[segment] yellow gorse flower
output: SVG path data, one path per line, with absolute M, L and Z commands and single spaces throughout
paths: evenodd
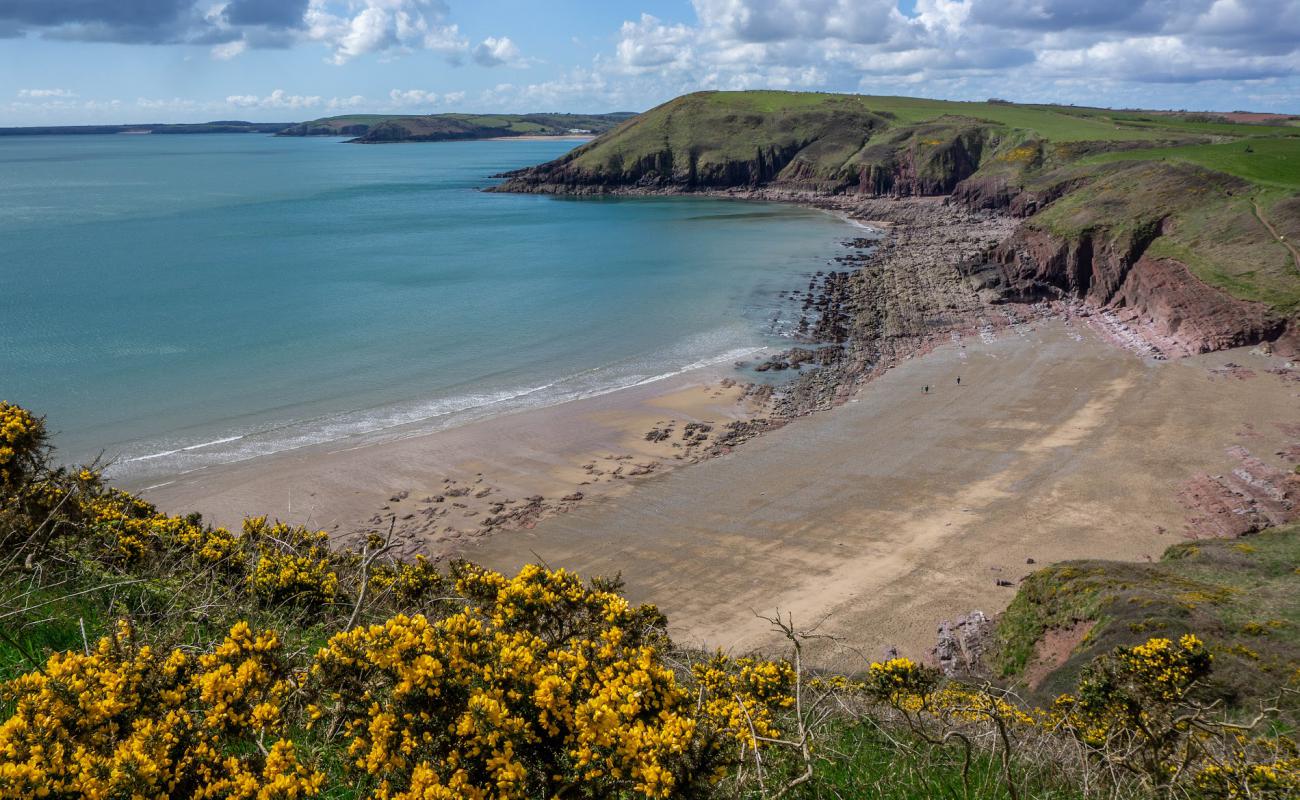
M 352 768 L 377 782 L 376 798 L 517 798 L 555 795 L 571 784 L 657 798 L 670 797 L 692 767 L 690 755 L 713 751 L 733 735 L 737 694 L 767 735 L 778 734 L 773 712 L 790 704 L 791 668 L 782 662 L 714 660 L 707 708 L 697 708 L 696 693 L 660 660 L 659 640 L 645 621 L 659 619 L 653 608 L 633 608 L 621 595 L 600 585 L 586 585 L 571 573 L 528 565 L 512 578 L 465 564 L 453 568 L 454 592 L 466 600 L 461 609 L 441 619 L 404 615 L 335 636 L 317 655 L 312 674 L 328 699 L 321 715 L 336 717 L 346 734 Z
M 271 633 L 254 634 L 246 625 L 237 626 L 210 654 L 194 658 L 179 650 L 164 654 L 134 643 L 131 627 L 123 622 L 114 636 L 102 639 L 90 653 L 55 653 L 41 671 L 15 679 L 4 688 L 3 699 L 14 704 L 14 712 L 0 727 L 0 798 L 61 797 L 108 798 L 242 798 L 262 800 L 307 798 L 319 794 L 323 776 L 299 762 L 291 741 L 275 740 L 265 758 L 243 743 L 280 727 L 278 708 L 290 687 L 280 676 L 278 639 Z

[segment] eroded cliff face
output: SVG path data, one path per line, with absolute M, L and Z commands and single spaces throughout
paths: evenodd
M 704 144 L 681 146 L 666 139 L 644 151 L 606 153 L 599 140 L 546 164 L 505 174 L 506 181 L 493 191 L 580 194 L 649 191 L 690 191 L 768 188 L 877 196 L 944 196 L 979 170 L 993 136 L 990 126 L 965 119 L 886 130 L 884 120 L 868 118 L 809 126 L 807 135 L 783 138 L 749 150 L 720 152 Z
M 1159 229 L 1138 230 L 1131 235 L 1112 238 L 1107 231 L 1085 231 L 1069 239 L 1024 223 L 1014 234 L 994 250 L 989 268 L 980 277 L 982 288 L 995 290 L 1004 300 L 1028 302 L 1044 299 L 1078 299 L 1090 307 L 1112 312 L 1118 320 L 1145 328 L 1152 345 L 1167 355 L 1182 355 L 1275 341 L 1286 350 L 1293 347 L 1287 320 L 1263 304 L 1238 300 L 1200 281 L 1185 265 L 1176 260 L 1146 255 L 1147 246 L 1160 234 Z
M 934 134 L 938 138 L 926 139 L 926 133 L 919 132 L 903 145 L 880 155 L 873 161 L 862 165 L 849 164 L 841 178 L 847 191 L 874 196 L 928 196 L 948 194 L 979 170 L 990 138 L 990 131 L 984 127 L 973 126 L 956 132 L 946 131 Z
M 576 155 L 535 167 L 508 173 L 505 182 L 492 191 L 533 193 L 596 194 L 632 191 L 696 191 L 734 189 L 753 189 L 765 185 L 783 183 L 778 178 L 788 167 L 794 183 L 807 184 L 810 189 L 825 188 L 817 176 L 794 164 L 795 158 L 809 143 L 800 141 L 756 148 L 749 157 L 706 161 L 694 150 L 680 153 L 669 147 L 628 160 L 616 158 L 597 171 L 578 164 Z

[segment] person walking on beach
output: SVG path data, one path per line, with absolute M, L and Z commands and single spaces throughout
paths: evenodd
M 928 394 L 929 389 L 928 385 L 925 385 L 923 388 L 923 392 L 927 394 Z
M 956 378 L 956 384 L 960 386 L 961 384 L 961 377 L 958 375 Z

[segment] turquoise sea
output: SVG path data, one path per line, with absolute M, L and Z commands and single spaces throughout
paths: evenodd
M 494 173 L 558 157 L 572 142 L 520 141 L 361 146 L 338 141 L 242 135 L 0 137 L 0 396 L 46 414 L 64 461 L 111 458 L 110 474 L 138 481 L 346 437 L 400 435 L 614 390 L 710 363 L 727 363 L 779 342 L 795 321 L 780 292 L 802 288 L 858 231 L 830 215 L 795 207 L 690 198 L 574 199 L 482 193 Z

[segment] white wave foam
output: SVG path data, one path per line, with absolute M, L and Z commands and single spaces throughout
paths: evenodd
M 244 435 L 235 435 L 197 444 L 160 452 L 124 459 L 122 463 L 127 463 L 150 460 L 180 453 L 198 450 L 243 439 Z
M 361 444 L 417 436 L 504 413 L 551 406 L 576 400 L 597 397 L 666 380 L 696 370 L 740 360 L 767 349 L 761 346 L 731 347 L 720 353 L 687 361 L 684 365 L 648 375 L 636 369 L 631 359 L 582 370 L 545 383 L 487 393 L 474 393 L 444 397 L 405 407 L 385 407 L 287 423 L 275 426 L 119 460 L 116 478 L 128 475 L 136 477 L 182 474 L 218 464 L 239 462 L 333 442 L 357 439 Z M 683 355 L 719 343 L 708 335 L 692 338 L 675 349 Z M 645 357 L 652 362 L 676 361 L 661 354 Z M 238 441 L 238 446 L 221 448 Z

